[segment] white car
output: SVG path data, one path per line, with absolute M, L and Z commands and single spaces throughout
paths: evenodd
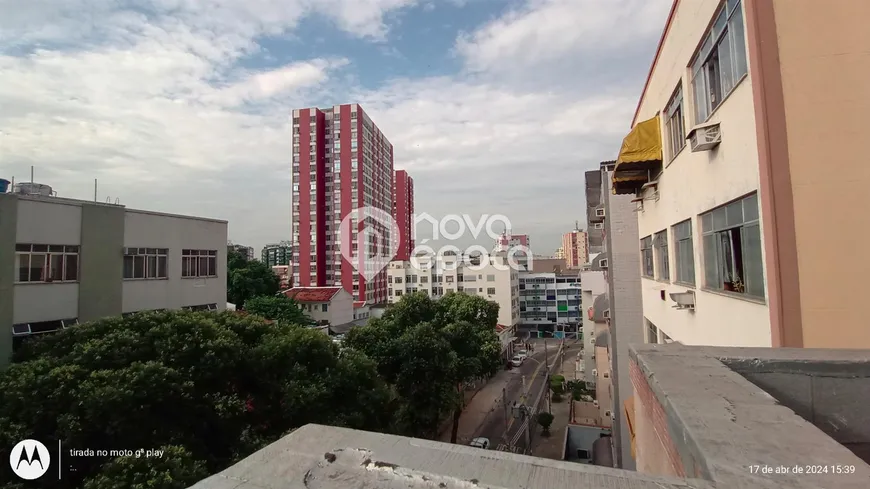
M 519 367 L 523 364 L 523 359 L 517 355 L 515 355 L 511 360 L 511 366 L 514 367 Z
M 489 439 L 484 437 L 478 437 L 473 439 L 469 445 L 473 447 L 485 449 L 489 449 L 490 445 Z
M 524 349 L 523 349 L 516 352 L 516 356 L 520 357 L 523 361 L 527 358 L 528 358 L 528 352 Z

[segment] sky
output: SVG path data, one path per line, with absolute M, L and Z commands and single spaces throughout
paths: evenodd
M 98 179 L 97 198 L 135 208 L 228 220 L 231 241 L 256 247 L 290 238 L 291 110 L 359 102 L 394 146 L 394 168 L 407 170 L 415 181 L 416 210 L 432 215 L 467 214 L 476 223 L 485 214 L 508 216 L 514 234 L 530 234 L 533 252 L 551 255 L 560 244 L 560 235 L 585 222 L 584 172 L 617 155 L 622 138 L 626 136 L 672 0 L 0 0 L 0 178 L 28 180 L 33 165 L 36 182 L 50 184 L 62 197 L 94 200 L 94 179 Z

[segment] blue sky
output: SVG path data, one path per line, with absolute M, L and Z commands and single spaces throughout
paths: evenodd
M 294 108 L 360 102 L 394 145 L 396 168 L 408 170 L 415 179 L 417 210 L 431 214 L 505 214 L 516 232 L 531 234 L 534 252 L 551 254 L 576 220 L 583 220 L 583 172 L 614 156 L 628 128 L 671 0 L 29 0 L 0 0 L 0 177 L 29 177 L 31 164 L 36 166 L 36 181 L 52 184 L 62 197 L 92 198 L 94 177 L 100 180 L 100 196 L 132 207 L 228 219 L 231 239 L 257 247 L 289 237 L 290 162 L 289 112 Z

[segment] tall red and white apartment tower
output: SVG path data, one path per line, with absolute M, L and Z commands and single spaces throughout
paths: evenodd
M 405 170 L 396 170 L 394 176 L 394 181 L 393 185 L 394 193 L 393 200 L 394 204 L 393 213 L 393 217 L 397 224 L 400 232 L 399 249 L 395 257 L 396 260 L 409 260 L 413 252 L 415 246 L 414 237 L 414 181 Z
M 309 108 L 293 110 L 292 191 L 293 283 L 298 286 L 341 286 L 353 295 L 355 300 L 373 303 L 387 302 L 387 286 L 386 271 L 382 271 L 369 281 L 341 255 L 341 239 L 350 240 L 355 251 L 363 244 L 357 243 L 357 232 L 341 237 L 340 226 L 342 220 L 356 208 L 373 207 L 393 215 L 393 146 L 358 104 L 345 104 L 323 109 Z

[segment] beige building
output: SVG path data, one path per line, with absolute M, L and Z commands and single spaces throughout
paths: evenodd
M 658 338 L 699 345 L 817 347 L 870 347 L 862 301 L 870 259 L 863 251 L 869 228 L 843 219 L 863 206 L 860 201 L 870 180 L 865 159 L 858 151 L 861 123 L 870 109 L 870 32 L 864 24 L 870 13 L 870 2 L 798 0 L 675 0 L 636 111 L 632 132 L 626 136 L 612 178 L 615 193 L 635 195 L 640 241 L 643 307 L 647 327 Z M 843 263 L 832 256 L 848 257 Z
M 519 296 L 519 272 L 510 265 L 504 253 L 471 257 L 453 256 L 417 256 L 412 260 L 404 261 L 400 260 L 392 261 L 387 268 L 388 303 L 398 302 L 404 294 L 422 292 L 433 298 L 437 299 L 450 292 L 462 292 L 483 297 L 500 305 L 498 323 L 505 326 L 514 326 L 520 321 Z
M 578 269 L 588 262 L 589 257 L 587 233 L 581 230 L 576 230 L 563 234 L 562 243 L 562 254 L 568 268 L 574 269 Z

